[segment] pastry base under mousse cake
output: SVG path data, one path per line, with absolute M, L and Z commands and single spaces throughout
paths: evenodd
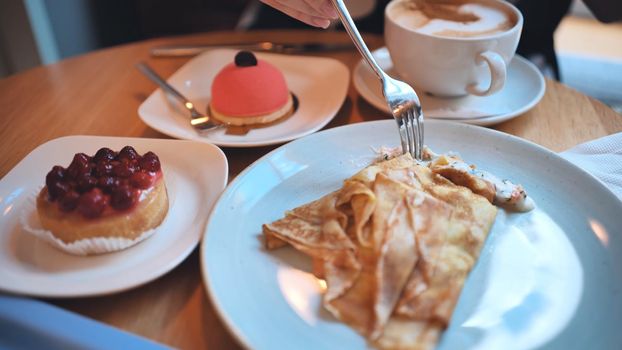
M 289 94 L 285 105 L 277 110 L 266 114 L 243 116 L 229 116 L 219 112 L 213 108 L 209 107 L 209 114 L 213 117 L 221 122 L 235 126 L 243 126 L 268 124 L 291 115 L 293 112 L 294 106 L 292 94 Z

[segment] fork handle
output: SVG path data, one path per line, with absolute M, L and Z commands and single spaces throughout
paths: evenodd
M 150 66 L 143 62 L 136 63 L 136 68 L 140 70 L 143 74 L 155 83 L 166 92 L 170 95 L 176 98 L 180 102 L 187 108 L 189 101 L 178 91 L 161 77 L 153 70 Z
M 385 74 L 373 57 L 358 30 L 347 8 L 343 2 L 343 0 L 332 0 L 332 2 L 344 27 L 348 33 L 356 47 L 367 63 L 372 69 L 381 81 L 384 81 L 384 74 Z

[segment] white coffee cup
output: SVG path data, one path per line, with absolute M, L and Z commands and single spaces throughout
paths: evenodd
M 385 19 L 384 38 L 395 69 L 401 78 L 410 84 L 417 90 L 422 90 L 438 96 L 454 97 L 469 94 L 481 96 L 489 95 L 498 91 L 504 86 L 507 74 L 507 67 L 515 53 L 519 41 L 523 23 L 523 17 L 519 10 L 509 3 L 498 0 L 473 0 L 472 3 L 501 11 L 509 18 L 511 27 L 494 33 L 476 34 L 472 36 L 445 36 L 408 25 L 403 16 L 410 15 L 405 10 L 411 0 L 392 0 L 385 9 Z

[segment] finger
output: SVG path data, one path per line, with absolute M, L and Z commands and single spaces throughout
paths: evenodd
M 332 4 L 330 0 L 304 0 L 304 2 L 324 16 L 333 19 L 339 18 L 337 12 Z
M 275 2 L 280 3 L 282 7 L 288 7 L 299 11 L 310 16 L 317 17 L 327 17 L 320 11 L 311 6 L 304 0 L 274 0 Z
M 315 17 L 325 17 L 324 15 L 310 6 L 303 0 L 267 0 L 265 1 L 261 0 L 265 3 L 283 12 L 285 12 L 286 7 L 289 15 L 293 17 L 298 18 L 300 13 Z M 296 16 L 292 16 L 293 13 Z
M 317 16 L 313 16 L 291 7 L 274 0 L 260 0 L 264 3 L 284 13 L 305 23 L 309 25 L 317 27 L 326 28 L 330 25 L 330 21 L 326 18 Z

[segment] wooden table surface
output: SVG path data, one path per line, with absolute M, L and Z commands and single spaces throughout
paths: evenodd
M 342 33 L 310 31 L 279 31 L 275 32 L 219 32 L 179 37 L 150 40 L 98 51 L 34 69 L 0 80 L 0 173 L 2 177 L 33 149 L 46 141 L 66 135 L 90 135 L 169 138 L 145 125 L 138 117 L 137 108 L 156 87 L 133 67 L 138 61 L 146 61 L 166 78 L 187 62 L 190 58 L 150 58 L 149 50 L 152 46 L 167 44 L 224 43 L 267 40 L 294 42 L 314 41 L 335 42 L 349 42 L 348 37 Z M 221 322 L 207 297 L 201 279 L 197 249 L 175 269 L 159 279 L 138 288 L 111 296 L 47 300 L 61 307 L 174 347 L 187 348 L 231 349 L 240 347 Z M 554 81 L 547 80 L 547 89 L 542 101 L 531 110 L 512 120 L 496 125 L 495 129 L 522 137 L 555 151 L 561 151 L 577 144 L 622 130 L 622 116 L 595 100 Z M 345 102 L 337 115 L 326 128 L 352 123 L 389 118 L 363 100 L 351 85 Z M 228 158 L 231 179 L 252 162 L 277 146 L 243 149 L 223 149 Z M 342 51 L 315 55 L 337 58 L 352 69 L 359 59 L 357 51 Z M 365 36 L 372 50 L 383 45 L 382 36 Z

